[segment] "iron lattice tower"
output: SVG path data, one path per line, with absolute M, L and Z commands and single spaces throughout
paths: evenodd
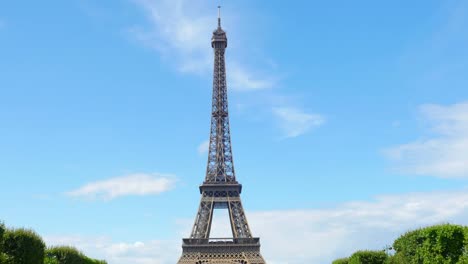
M 231 145 L 229 121 L 225 63 L 225 50 L 227 46 L 227 39 L 226 34 L 221 27 L 221 19 L 218 15 L 218 27 L 213 33 L 211 42 L 214 53 L 214 62 L 212 108 L 208 161 L 205 180 L 200 187 L 201 199 L 200 204 L 190 238 L 183 239 L 183 252 L 178 264 L 266 264 L 260 253 L 260 244 L 259 239 L 252 236 L 242 204 L 240 196 L 243 186 L 236 181 Z M 210 233 L 214 208 L 228 209 L 232 234 L 232 238 L 210 238 Z

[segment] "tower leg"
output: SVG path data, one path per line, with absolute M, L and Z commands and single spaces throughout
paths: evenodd
M 243 238 L 247 238 L 252 237 L 250 229 L 240 199 L 236 200 L 238 201 L 230 201 L 229 204 L 229 211 L 231 222 L 231 226 L 235 237 Z
M 211 201 L 207 201 L 202 198 L 193 228 L 191 237 L 194 238 L 205 238 L 205 239 L 209 238 L 214 207 L 214 203 L 211 199 Z

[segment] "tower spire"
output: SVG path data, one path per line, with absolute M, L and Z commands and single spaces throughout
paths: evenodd
M 218 28 L 221 28 L 221 6 L 218 6 Z

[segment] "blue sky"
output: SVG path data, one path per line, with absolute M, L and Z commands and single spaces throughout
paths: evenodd
M 223 25 L 228 34 L 227 65 L 232 139 L 237 178 L 244 186 L 242 197 L 254 235 L 261 236 L 263 254 L 270 264 L 328 263 L 359 248 L 380 249 L 409 228 L 443 222 L 468 224 L 468 49 L 468 3 L 464 1 L 343 1 L 339 2 L 299 1 L 287 5 L 284 1 L 241 1 L 222 1 Z M 188 236 L 199 201 L 198 186 L 204 178 L 207 155 L 204 147 L 209 133 L 212 65 L 211 34 L 216 25 L 216 0 L 130 0 L 108 1 L 73 0 L 69 1 L 5 1 L 0 4 L 0 171 L 2 191 L 0 195 L 0 217 L 7 225 L 30 227 L 42 234 L 49 244 L 72 244 L 95 257 L 108 259 L 110 263 L 174 263 L 179 257 L 182 237 Z

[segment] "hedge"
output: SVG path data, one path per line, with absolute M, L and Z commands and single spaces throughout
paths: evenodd
M 31 230 L 23 229 L 7 229 L 4 235 L 4 242 L 3 249 L 6 258 L 5 263 L 10 264 L 43 264 L 44 260 L 44 255 L 45 245 L 41 237 Z
M 356 251 L 349 259 L 349 264 L 384 264 L 388 257 L 388 255 L 383 251 Z
M 465 238 L 466 228 L 458 225 L 443 224 L 424 228 L 408 232 L 400 237 L 394 242 L 393 247 L 396 252 L 396 256 L 402 259 L 409 264 L 430 263 L 453 264 L 458 264 L 464 254 L 466 255 L 466 242 Z
M 1 221 L 0 223 L 0 255 L 2 254 L 3 250 L 3 246 L 4 234 L 6 230 L 5 231 L 5 226 Z
M 57 264 L 55 263 L 62 264 L 106 264 L 105 261 L 96 260 L 89 258 L 75 248 L 66 246 L 59 247 L 53 247 L 46 250 L 46 258 L 47 264 Z
M 389 255 L 387 260 L 386 264 L 408 264 L 405 259 L 400 256 L 402 255 Z
M 464 228 L 465 238 L 463 252 L 462 256 L 460 258 L 459 262 L 456 264 L 468 264 L 468 226 L 465 226 Z
M 60 264 L 60 263 L 56 258 L 52 257 L 45 256 L 44 263 L 45 264 Z
M 393 256 L 387 254 L 383 251 L 359 251 L 355 253 L 349 258 L 337 259 L 332 264 L 375 264 L 373 263 L 384 264 L 468 264 L 468 226 L 464 226 L 447 224 L 432 226 L 411 231 L 404 234 L 394 241 L 393 246 L 395 253 Z
M 4 234 L 6 230 L 5 231 L 5 226 L 1 221 L 0 223 L 0 264 L 4 264 L 6 261 L 6 257 L 3 252 L 3 246 Z
M 462 256 L 457 264 L 468 264 L 468 256 L 464 255 L 466 256 Z
M 349 264 L 349 258 L 340 258 L 342 259 L 338 259 L 332 262 L 332 264 Z

